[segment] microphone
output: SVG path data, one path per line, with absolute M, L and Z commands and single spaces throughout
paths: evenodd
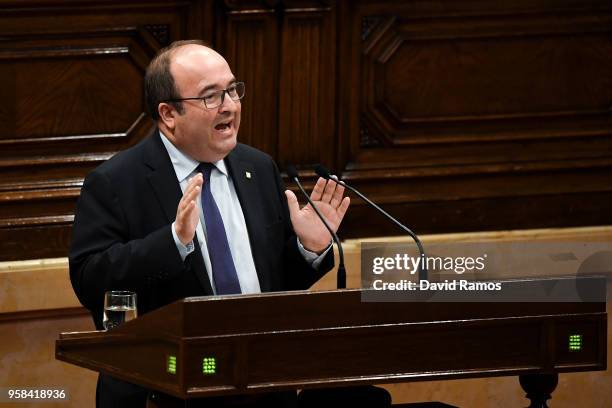
M 316 174 L 323 178 L 328 180 L 331 179 L 353 192 L 368 204 L 373 207 L 406 232 L 415 242 L 418 248 L 421 259 L 419 266 L 419 280 L 427 280 L 428 271 L 427 270 L 426 259 L 427 259 L 421 242 L 417 235 L 407 227 L 401 223 L 353 187 L 338 179 L 338 177 L 330 174 L 330 173 L 326 168 L 319 164 L 315 169 Z
M 346 289 L 346 272 L 344 264 L 344 258 L 343 249 L 337 235 L 331 228 L 310 197 L 304 189 L 299 180 L 297 169 L 291 164 L 287 164 L 286 170 L 289 178 L 293 180 L 306 198 L 308 202 L 312 207 L 332 237 L 334 242 L 337 244 L 339 257 L 339 263 L 337 275 L 337 289 Z

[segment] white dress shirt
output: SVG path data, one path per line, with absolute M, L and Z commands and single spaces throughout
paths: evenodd
M 210 189 L 222 217 L 227 236 L 228 242 L 240 285 L 242 294 L 261 292 L 253 258 L 246 224 L 241 206 L 234 186 L 228 172 L 224 160 L 214 163 L 210 178 Z M 169 155 L 182 192 L 184 192 L 191 178 L 198 174 L 197 168 L 200 163 L 186 155 L 170 142 L 164 134 L 160 131 L 162 141 Z M 210 282 L 214 292 L 216 293 L 215 283 L 212 274 L 212 268 L 207 246 L 205 223 L 201 203 L 201 197 L 197 196 L 197 203 L 200 221 L 196 228 L 196 233 Z M 305 258 L 314 268 L 318 268 L 324 257 L 331 248 L 331 243 L 329 248 L 320 255 L 305 249 L 298 239 L 299 250 Z M 172 232 L 176 246 L 183 260 L 194 250 L 193 244 L 183 245 L 179 239 L 173 222 Z

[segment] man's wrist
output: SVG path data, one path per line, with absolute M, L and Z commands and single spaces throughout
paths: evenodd
M 317 244 L 313 245 L 311 242 L 310 244 L 301 240 L 299 240 L 305 250 L 320 255 L 328 249 L 331 244 L 332 244 L 333 240 L 329 239 L 331 240 L 325 244 Z
M 301 248 L 308 252 L 318 256 L 326 252 L 333 243 L 333 240 L 330 240 L 325 246 L 321 247 L 317 245 L 318 250 L 312 249 L 312 246 L 305 243 L 298 237 L 298 243 Z
M 176 233 L 177 237 L 181 244 L 182 244 L 185 246 L 186 246 L 191 242 L 193 241 L 193 237 L 185 237 L 183 233 L 177 227 L 175 221 L 174 225 L 174 229 Z
M 181 241 L 176 230 L 176 224 L 174 221 L 171 228 L 174 241 L 178 251 L 180 255 L 183 260 L 191 253 L 194 251 L 194 246 L 193 239 L 186 244 Z
M 332 240 L 330 243 L 322 252 L 323 253 L 318 254 L 309 250 L 304 247 L 298 236 L 297 241 L 298 249 L 306 261 L 312 267 L 315 269 L 318 269 L 321 263 L 331 249 L 332 247 Z

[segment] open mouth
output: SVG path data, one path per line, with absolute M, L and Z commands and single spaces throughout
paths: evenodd
M 219 131 L 225 131 L 230 129 L 232 124 L 232 121 L 228 121 L 226 122 L 220 123 L 215 126 L 215 129 Z

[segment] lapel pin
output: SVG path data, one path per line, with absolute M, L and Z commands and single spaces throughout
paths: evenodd
M 252 176 L 251 172 L 247 171 L 246 170 L 245 175 L 247 179 L 251 179 L 252 177 Z

